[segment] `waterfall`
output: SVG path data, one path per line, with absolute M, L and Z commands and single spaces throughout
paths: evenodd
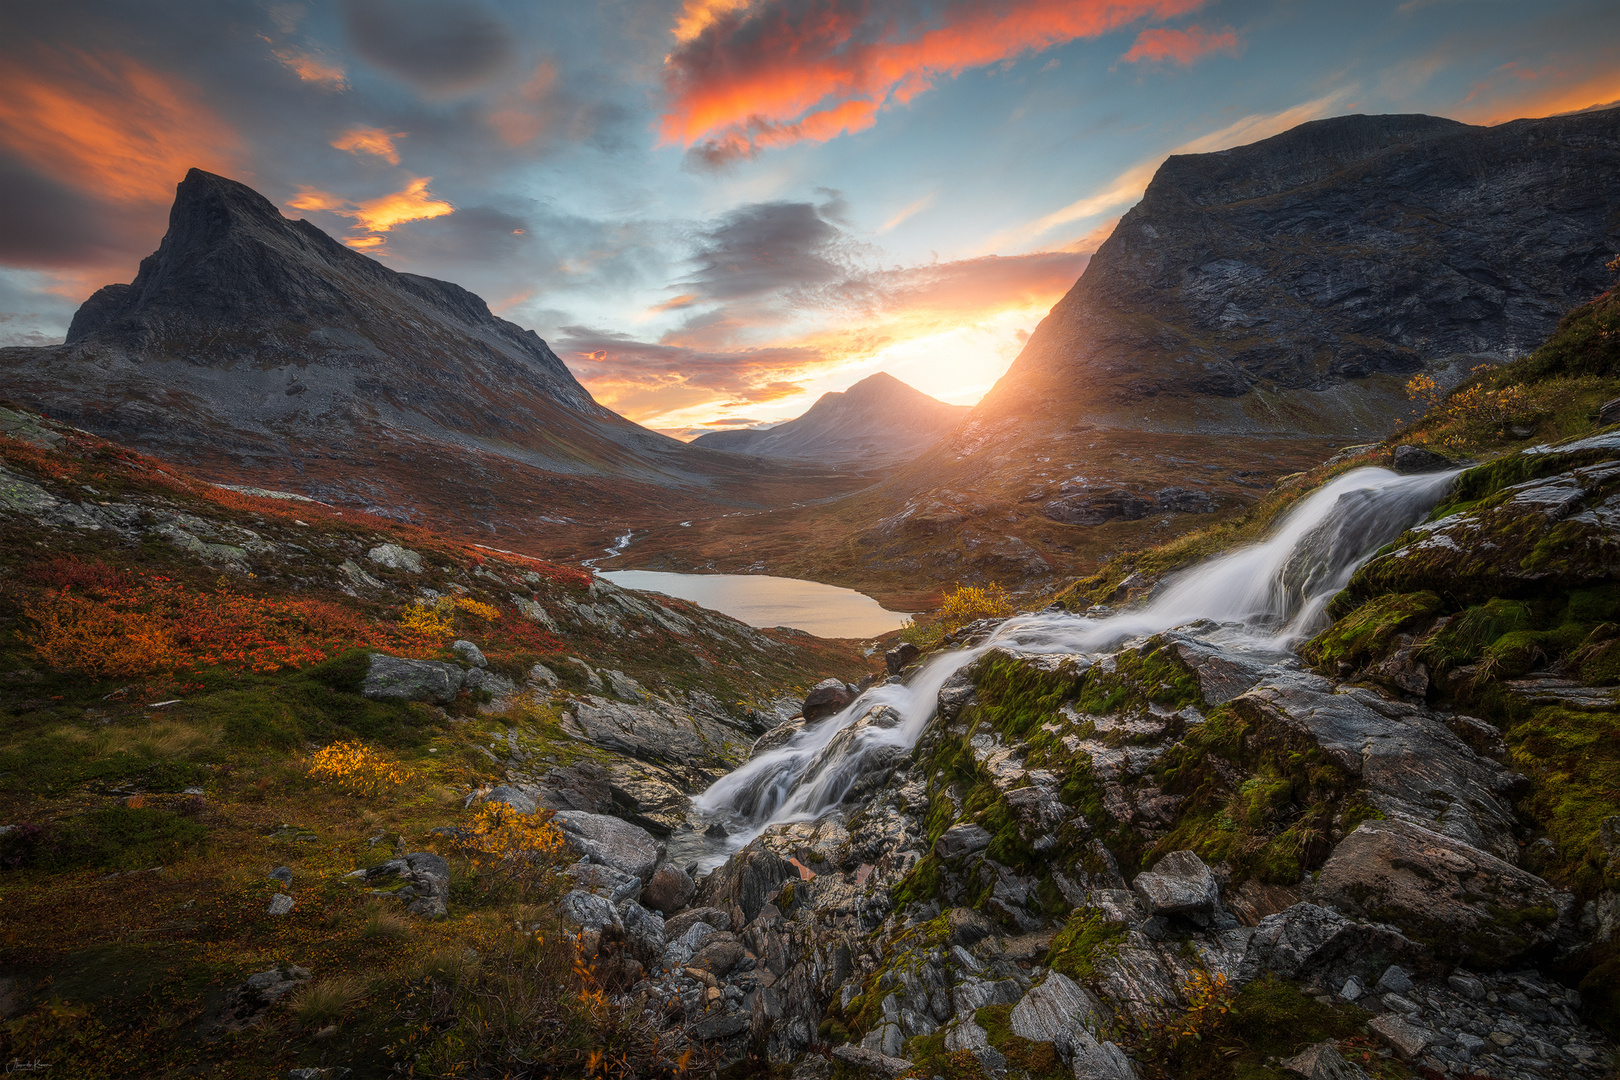
M 762 754 L 714 783 L 693 801 L 704 816 L 728 819 L 736 829 L 731 846 L 739 846 L 771 824 L 815 819 L 839 804 L 863 771 L 886 767 L 912 747 L 935 712 L 939 690 L 949 678 L 994 648 L 1025 655 L 1110 652 L 1128 641 L 1206 619 L 1217 625 L 1221 647 L 1276 659 L 1322 627 L 1326 604 L 1377 549 L 1419 521 L 1448 489 L 1457 472 L 1402 477 L 1382 468 L 1361 468 L 1334 479 L 1290 509 L 1265 540 L 1210 559 L 1173 576 L 1142 606 L 1101 618 L 1047 612 L 1015 616 L 1002 624 L 981 645 L 934 654 L 905 681 L 874 686 L 837 714 L 805 727 L 784 744 Z

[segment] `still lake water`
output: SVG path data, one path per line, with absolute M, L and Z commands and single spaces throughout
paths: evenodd
M 601 577 L 622 588 L 657 592 L 696 603 L 756 627 L 792 627 L 820 637 L 869 638 L 900 628 L 910 615 L 884 610 L 875 599 L 855 591 L 806 580 L 759 575 L 701 574 L 628 570 L 624 571 L 597 571 Z

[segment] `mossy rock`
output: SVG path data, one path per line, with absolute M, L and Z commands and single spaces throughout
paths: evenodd
M 1443 609 L 1444 603 L 1438 594 L 1426 590 L 1418 593 L 1382 595 L 1367 601 L 1305 644 L 1300 654 L 1315 667 L 1330 674 L 1337 673 L 1339 664 L 1348 664 L 1357 669 L 1366 667 L 1383 659 L 1393 651 L 1398 635 L 1419 631 Z

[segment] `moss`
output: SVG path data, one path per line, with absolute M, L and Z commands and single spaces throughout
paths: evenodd
M 1340 664 L 1348 664 L 1355 668 L 1363 668 L 1384 658 L 1392 652 L 1398 635 L 1417 631 L 1442 609 L 1442 599 L 1432 591 L 1415 593 L 1380 596 L 1368 601 L 1341 618 L 1301 648 L 1301 654 L 1309 662 L 1326 673 L 1336 674 Z
M 1235 997 L 1230 1014 L 1232 1030 L 1251 1052 L 1263 1058 L 1289 1056 L 1310 1045 L 1329 1039 L 1342 1039 L 1358 1035 L 1371 1015 L 1352 1005 L 1336 1006 L 1324 1004 L 1308 996 L 1296 985 L 1268 973 L 1249 983 Z
M 1012 1005 L 991 1005 L 975 1010 L 975 1021 L 985 1030 L 987 1043 L 1005 1056 L 1010 1070 L 1021 1070 L 1033 1080 L 1063 1080 L 1072 1074 L 1065 1068 L 1052 1043 L 1044 1041 L 1038 1042 L 1017 1035 L 1012 1031 L 1010 1020 Z
M 1541 870 L 1542 876 L 1588 896 L 1601 888 L 1620 886 L 1620 870 L 1602 846 L 1600 831 L 1603 820 L 1613 814 L 1620 794 L 1620 714 L 1549 707 L 1535 709 L 1509 725 L 1505 735 L 1511 765 L 1532 779 L 1532 790 L 1519 804 L 1553 841 L 1556 854 Z
M 1083 676 L 1075 671 L 1044 671 L 1017 658 L 996 652 L 981 663 L 973 675 L 979 704 L 975 715 L 987 724 L 991 730 L 1010 740 L 1025 735 L 1056 715 L 1062 704 L 1078 694 Z
M 1047 966 L 1077 981 L 1089 980 L 1095 973 L 1095 966 L 1098 961 L 1111 953 L 1115 942 L 1126 934 L 1127 927 L 1124 923 L 1107 920 L 1099 909 L 1083 908 L 1075 911 L 1064 926 L 1054 937 L 1048 951 Z

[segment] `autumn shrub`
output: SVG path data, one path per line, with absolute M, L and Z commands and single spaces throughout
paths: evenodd
M 1162 1033 L 1173 1044 L 1189 1041 L 1200 1042 L 1221 1033 L 1227 1025 L 1227 1018 L 1232 1009 L 1234 992 L 1224 974 L 1218 972 L 1212 976 L 1204 971 L 1194 971 L 1181 988 L 1181 995 L 1187 1006 L 1182 1013 L 1166 1021 Z
M 958 586 L 943 597 L 942 606 L 930 619 L 910 621 L 901 631 L 901 639 L 925 649 L 937 647 L 946 636 L 971 623 L 986 618 L 1006 618 L 1013 614 L 1013 605 L 1003 586 L 998 583 L 990 583 L 983 586 Z
M 410 770 L 355 741 L 345 741 L 329 745 L 315 753 L 308 774 L 313 778 L 328 783 L 347 794 L 361 796 L 376 796 L 396 789 L 413 778 Z
M 485 804 L 461 835 L 458 846 L 469 871 L 488 895 L 516 894 L 529 895 L 544 891 L 550 870 L 573 857 L 563 833 L 552 821 L 553 813 L 543 810 L 533 814 L 522 814 L 506 804 L 495 802 Z

